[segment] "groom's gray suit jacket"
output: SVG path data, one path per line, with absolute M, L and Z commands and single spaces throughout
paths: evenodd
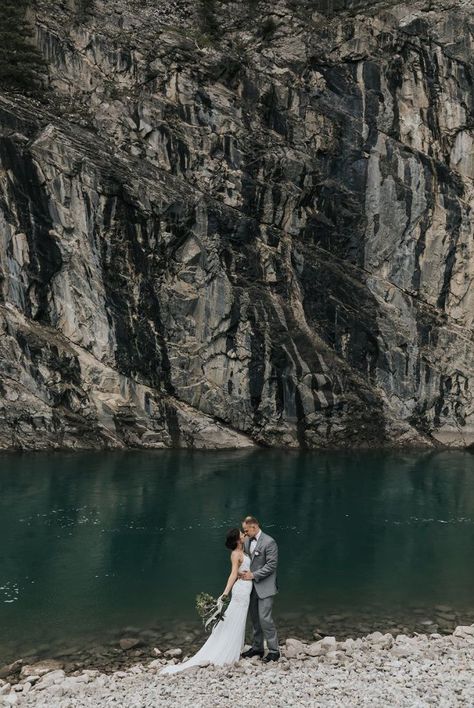
M 254 576 L 253 585 L 259 599 L 263 599 L 273 596 L 278 592 L 277 583 L 278 545 L 274 539 L 262 531 L 252 556 L 250 553 L 250 539 L 246 539 L 245 544 L 245 551 L 251 558 L 251 562 L 250 569 Z

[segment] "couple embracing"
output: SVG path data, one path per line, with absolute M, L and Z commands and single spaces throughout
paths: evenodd
M 231 571 L 223 593 L 219 599 L 228 596 L 232 591 L 232 597 L 224 616 L 224 620 L 217 624 L 206 642 L 194 656 L 183 663 L 167 667 L 160 672 L 166 674 L 176 673 L 193 666 L 210 664 L 223 665 L 238 661 L 241 656 L 245 658 L 259 656 L 264 662 L 277 661 L 280 656 L 276 629 L 272 616 L 273 597 L 277 592 L 276 574 L 278 561 L 278 548 L 275 540 L 262 531 L 256 518 L 248 515 L 242 523 L 242 530 L 235 528 L 228 532 L 225 545 L 231 552 Z M 244 644 L 247 614 L 249 610 L 253 628 L 253 638 L 252 647 L 241 655 Z M 268 652 L 264 657 L 264 638 L 267 644 Z

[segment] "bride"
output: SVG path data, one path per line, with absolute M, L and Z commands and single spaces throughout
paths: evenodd
M 231 571 L 222 596 L 226 596 L 232 591 L 231 601 L 226 610 L 223 621 L 218 622 L 207 641 L 195 655 L 183 663 L 166 667 L 159 673 L 166 674 L 176 673 L 193 666 L 208 662 L 218 665 L 228 664 L 239 660 L 244 645 L 246 621 L 252 587 L 252 581 L 238 579 L 238 574 L 250 570 L 250 557 L 244 553 L 244 542 L 245 536 L 238 528 L 230 530 L 227 534 L 225 545 L 231 550 Z

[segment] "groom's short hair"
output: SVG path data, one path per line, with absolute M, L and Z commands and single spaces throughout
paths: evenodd
M 248 524 L 260 526 L 259 521 L 253 516 L 248 516 L 244 518 L 243 523 Z

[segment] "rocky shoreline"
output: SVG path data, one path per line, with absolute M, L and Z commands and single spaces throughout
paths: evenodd
M 243 660 L 226 667 L 203 666 L 195 667 L 175 676 L 160 676 L 160 669 L 167 664 L 181 661 L 184 657 L 181 648 L 170 649 L 163 653 L 155 649 L 156 658 L 146 665 L 139 663 L 126 670 L 106 675 L 95 669 L 87 669 L 67 675 L 59 663 L 50 660 L 22 666 L 18 682 L 13 685 L 0 678 L 0 706 L 64 708 L 97 708 L 114 705 L 135 708 L 175 705 L 183 708 L 238 707 L 265 703 L 274 706 L 406 706 L 465 706 L 474 703 L 474 683 L 471 678 L 474 667 L 474 625 L 457 626 L 452 635 L 443 636 L 439 633 L 407 635 L 373 632 L 363 637 L 340 640 L 330 636 L 308 643 L 290 637 L 282 647 L 282 657 L 278 664 L 264 664 L 257 659 Z
M 0 677 L 13 685 L 18 682 L 23 665 L 51 660 L 68 675 L 86 670 L 98 670 L 105 675 L 127 670 L 139 663 L 146 664 L 156 657 L 156 647 L 163 653 L 178 646 L 186 656 L 194 654 L 205 640 L 205 634 L 199 620 L 185 620 L 177 622 L 160 620 L 145 627 L 129 625 L 100 631 L 97 636 L 87 635 L 80 637 L 44 637 L 43 643 L 34 647 L 25 647 L 24 641 L 6 645 L 3 636 L 0 657 Z M 315 613 L 312 607 L 302 607 L 297 611 L 278 612 L 277 619 L 280 640 L 284 644 L 287 638 L 297 637 L 307 644 L 327 636 L 335 636 L 339 642 L 352 637 L 365 636 L 377 630 L 384 634 L 412 636 L 418 634 L 452 634 L 457 626 L 474 624 L 474 611 L 441 604 L 432 606 L 406 605 L 391 608 L 389 613 L 383 604 L 371 603 L 356 610 L 340 607 L 336 609 Z

